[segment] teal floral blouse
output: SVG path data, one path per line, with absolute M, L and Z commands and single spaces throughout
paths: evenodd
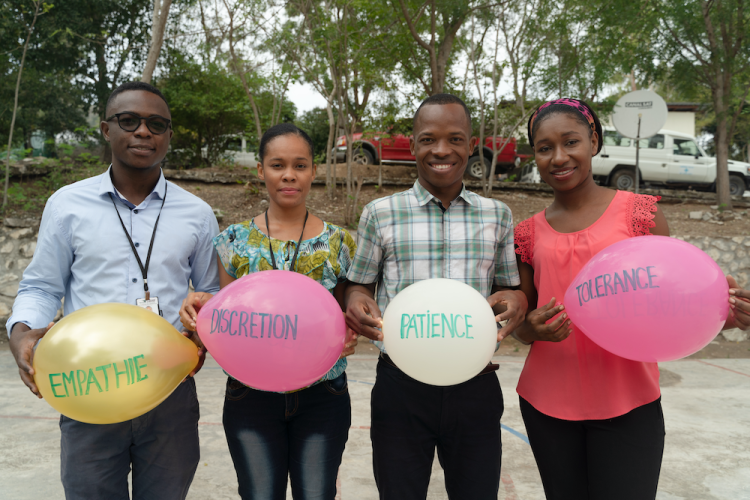
M 301 242 L 295 270 L 317 281 L 332 293 L 336 285 L 345 280 L 356 250 L 356 243 L 346 230 L 338 226 L 324 222 L 324 229 L 319 235 Z M 253 220 L 235 224 L 230 226 L 212 240 L 222 264 L 228 274 L 236 279 L 248 274 L 273 269 L 269 246 L 269 237 L 262 232 Z M 295 251 L 298 241 L 287 241 L 270 238 L 277 266 L 282 269 L 289 270 Z M 344 358 L 338 360 L 331 370 L 316 383 L 337 378 L 344 372 L 348 363 Z

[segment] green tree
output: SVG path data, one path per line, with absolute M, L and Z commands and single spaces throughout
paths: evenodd
M 295 120 L 296 125 L 306 132 L 312 138 L 317 163 L 322 163 L 326 161 L 329 132 L 329 121 L 326 108 L 318 107 L 304 112 Z
M 115 2 L 104 0 L 66 0 L 63 8 L 55 9 L 54 16 L 50 16 L 49 35 L 54 37 L 54 43 L 49 46 L 50 52 L 39 55 L 49 62 L 55 57 L 55 64 L 64 64 L 84 90 L 88 104 L 92 105 L 97 116 L 104 120 L 106 102 L 111 92 L 124 81 L 139 79 L 148 51 L 148 42 L 151 29 L 151 0 L 122 0 Z
M 728 164 L 730 144 L 748 96 L 750 76 L 750 6 L 749 0 L 726 0 L 692 1 L 663 0 L 659 5 L 660 30 L 656 32 L 656 39 L 664 46 L 666 58 L 672 63 L 675 77 L 689 79 L 710 92 L 714 112 L 716 116 L 716 129 L 714 137 L 717 161 L 717 193 L 719 205 L 731 211 L 732 203 L 729 191 L 729 179 Z
M 242 84 L 237 77 L 213 63 L 207 68 L 186 59 L 184 55 L 178 53 L 169 55 L 170 73 L 155 82 L 169 102 L 172 115 L 174 134 L 171 146 L 173 151 L 193 151 L 188 155 L 170 154 L 169 161 L 195 166 L 203 164 L 211 165 L 221 160 L 227 141 L 231 136 L 244 133 L 252 119 L 252 112 L 245 96 Z M 207 152 L 205 160 L 201 150 L 205 146 Z
M 7 205 L 7 201 L 8 193 L 12 138 L 18 107 L 18 99 L 21 80 L 23 67 L 31 35 L 39 15 L 42 4 L 41 0 L 37 0 L 32 3 L 33 11 L 33 16 L 31 22 L 28 26 L 22 52 L 22 56 L 18 67 L 14 98 L 14 102 L 11 121 L 9 128 L 9 135 L 6 162 L 3 204 L 3 210 Z
M 454 59 L 452 55 L 453 49 L 461 28 L 474 12 L 496 4 L 473 0 L 389 0 L 388 4 L 392 10 L 389 16 L 384 14 L 381 20 L 392 34 L 384 41 L 383 46 L 395 60 L 399 62 L 404 77 L 407 81 L 419 84 L 427 95 L 434 95 L 445 91 Z

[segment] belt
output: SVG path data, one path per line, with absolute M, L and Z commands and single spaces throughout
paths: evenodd
M 479 376 L 497 371 L 499 368 L 499 364 L 493 363 L 491 362 L 483 368 L 476 376 Z M 395 368 L 401 371 L 399 367 L 394 363 L 388 354 L 380 352 L 380 357 L 383 361 L 389 364 Z

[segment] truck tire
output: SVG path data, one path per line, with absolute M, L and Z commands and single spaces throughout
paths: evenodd
M 482 165 L 484 162 L 485 170 L 485 176 L 489 176 L 492 161 L 483 156 L 473 156 L 469 158 L 466 172 L 470 176 L 477 179 L 482 179 L 483 169 Z
M 738 175 L 729 174 L 729 180 L 730 196 L 742 196 L 746 188 L 746 186 L 744 178 Z
M 612 187 L 616 189 L 625 191 L 629 190 L 633 190 L 635 186 L 635 176 L 634 171 L 626 168 L 617 171 L 611 178 L 609 184 Z
M 375 163 L 373 155 L 369 151 L 365 149 L 359 148 L 353 152 L 352 159 L 353 163 L 357 164 L 366 165 L 372 165 Z

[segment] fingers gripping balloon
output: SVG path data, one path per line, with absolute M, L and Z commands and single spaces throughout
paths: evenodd
M 728 285 L 721 269 L 709 256 L 694 246 L 681 240 L 660 236 L 647 236 L 627 239 L 611 245 L 597 254 L 583 267 L 566 291 L 564 303 L 573 323 L 600 346 L 619 356 L 640 361 L 666 361 L 682 358 L 700 350 L 719 333 L 728 315 Z
M 114 303 L 108 303 L 86 307 L 66 316 L 49 331 L 39 344 L 34 355 L 35 382 L 46 401 L 62 414 L 82 422 L 96 424 L 116 423 L 132 419 L 151 410 L 168 397 L 198 363 L 197 346 L 184 337 L 167 321 L 158 315 L 133 305 Z

